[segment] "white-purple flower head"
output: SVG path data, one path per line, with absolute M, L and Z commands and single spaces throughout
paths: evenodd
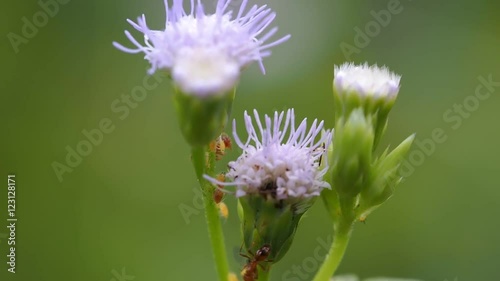
M 267 30 L 277 15 L 265 5 L 259 7 L 255 5 L 247 9 L 248 0 L 243 0 L 238 11 L 228 11 L 231 0 L 218 0 L 215 14 L 206 14 L 200 0 L 190 0 L 190 10 L 186 11 L 183 6 L 183 0 L 173 0 L 173 5 L 169 6 L 168 1 L 164 0 L 166 8 L 166 25 L 164 30 L 153 30 L 148 27 L 144 15 L 138 18 L 137 22 L 128 21 L 134 28 L 144 34 L 144 44 L 139 43 L 129 32 L 125 31 L 126 36 L 136 48 L 128 48 L 116 42 L 112 42 L 116 48 L 128 53 L 144 53 L 146 58 L 151 64 L 150 75 L 158 69 L 164 69 L 170 72 L 175 83 L 185 93 L 201 96 L 208 96 L 220 94 L 226 92 L 235 86 L 239 78 L 241 69 L 253 62 L 258 62 L 263 73 L 265 72 L 262 59 L 270 55 L 270 48 L 279 44 L 289 39 L 290 35 L 285 36 L 269 43 L 265 43 L 277 32 L 277 27 Z
M 236 144 L 243 150 L 242 155 L 235 161 L 229 163 L 230 171 L 226 174 L 226 178 L 232 181 L 223 183 L 206 176 L 205 178 L 217 185 L 236 186 L 236 196 L 240 197 L 250 194 L 270 195 L 278 200 L 319 196 L 322 189 L 331 187 L 323 178 L 328 169 L 327 153 L 325 148 L 331 143 L 333 131 L 323 129 L 323 121 L 314 120 L 308 130 L 306 118 L 296 128 L 295 123 L 294 109 L 290 109 L 286 112 L 275 112 L 273 119 L 265 114 L 265 123 L 262 125 L 258 112 L 254 110 L 255 127 L 251 116 L 246 111 L 244 116 L 248 139 L 242 143 L 236 132 L 235 120 L 233 123 L 233 133 Z
M 370 66 L 366 63 L 362 65 L 356 65 L 352 63 L 345 63 L 339 66 L 335 66 L 334 75 L 334 85 L 339 92 L 355 92 L 364 96 L 372 96 L 376 98 L 382 98 L 395 99 L 398 95 L 401 76 L 398 75 L 392 72 L 386 67 L 379 67 L 375 65 Z

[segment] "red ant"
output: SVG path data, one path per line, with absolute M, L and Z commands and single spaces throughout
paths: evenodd
M 244 281 L 254 281 L 258 279 L 258 270 L 257 266 L 260 266 L 264 271 L 265 269 L 261 262 L 272 262 L 271 260 L 267 260 L 267 258 L 270 254 L 271 250 L 271 246 L 268 244 L 264 244 L 261 248 L 257 250 L 255 254 L 252 254 L 252 252 L 248 251 L 251 256 L 246 255 L 240 253 L 240 255 L 248 259 L 247 264 L 243 268 L 241 272 Z

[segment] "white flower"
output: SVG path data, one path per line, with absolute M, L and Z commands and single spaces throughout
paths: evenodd
M 328 162 L 326 158 L 326 148 L 332 142 L 332 130 L 322 132 L 323 128 L 323 121 L 314 120 L 308 131 L 307 128 L 307 119 L 303 120 L 298 127 L 295 127 L 295 118 L 293 109 L 286 112 L 274 112 L 274 119 L 266 115 L 264 125 L 260 120 L 259 114 L 254 109 L 254 115 L 257 126 L 255 128 L 252 119 L 246 112 L 244 116 L 248 137 L 244 144 L 237 135 L 235 121 L 233 121 L 233 133 L 235 141 L 243 151 L 242 155 L 235 161 L 229 163 L 230 170 L 225 176 L 233 182 L 222 183 L 206 176 L 205 178 L 216 184 L 237 186 L 236 196 L 240 197 L 249 194 L 267 194 L 279 200 L 290 198 L 307 198 L 320 195 L 321 189 L 330 187 L 328 183 L 322 179 L 328 169 Z
M 370 66 L 366 63 L 362 65 L 355 65 L 352 63 L 345 63 L 340 66 L 335 66 L 334 75 L 334 85 L 339 92 L 356 92 L 364 96 L 373 96 L 376 98 L 396 98 L 399 91 L 399 84 L 401 76 L 393 73 L 386 67 L 381 68 L 376 65 Z
M 125 47 L 117 42 L 113 42 L 115 47 L 127 53 L 143 53 L 152 66 L 149 72 L 151 74 L 158 69 L 165 69 L 171 72 L 174 81 L 184 93 L 206 96 L 224 93 L 234 87 L 239 78 L 241 69 L 253 62 L 258 62 L 264 74 L 262 59 L 272 54 L 269 49 L 289 39 L 290 35 L 285 36 L 275 41 L 265 44 L 277 31 L 276 27 L 266 31 L 277 15 L 264 5 L 260 7 L 256 5 L 247 10 L 248 0 L 243 0 L 237 12 L 227 11 L 231 0 L 218 0 L 215 14 L 206 14 L 200 1 L 190 0 L 191 8 L 187 13 L 183 8 L 184 0 L 174 0 L 171 8 L 165 0 L 166 12 L 166 25 L 164 30 L 152 30 L 147 26 L 145 16 L 139 17 L 137 23 L 127 20 L 134 28 L 144 34 L 144 44 L 140 44 L 129 32 L 125 31 L 127 38 L 134 44 L 135 48 Z

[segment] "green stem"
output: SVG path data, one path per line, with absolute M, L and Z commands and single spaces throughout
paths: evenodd
M 228 281 L 229 268 L 227 259 L 223 233 L 218 209 L 213 198 L 213 194 L 214 190 L 210 183 L 203 179 L 203 174 L 205 170 L 205 147 L 192 147 L 192 159 L 198 180 L 202 189 L 205 209 L 206 220 L 208 227 L 209 237 L 211 244 L 217 272 L 220 281 Z
M 196 174 L 197 178 L 200 182 L 199 183 L 203 190 L 202 178 L 203 180 L 203 174 L 205 170 L 205 148 L 201 146 L 199 147 L 192 147 L 192 160 L 193 164 Z
M 271 268 L 269 267 L 268 266 L 266 270 L 262 270 L 261 268 L 258 268 L 259 272 L 258 273 L 258 277 L 259 277 L 257 281 L 268 281 L 270 276 L 270 272 Z
M 313 281 L 330 281 L 334 274 L 341 262 L 348 244 L 351 235 L 352 223 L 346 223 L 344 224 L 340 223 L 339 227 L 335 228 L 335 233 L 334 240 L 328 253 L 321 267 L 317 273 Z

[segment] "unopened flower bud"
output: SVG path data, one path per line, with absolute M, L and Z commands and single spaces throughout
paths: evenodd
M 355 65 L 351 63 L 347 63 L 335 67 L 334 76 L 334 96 L 336 115 L 336 120 L 342 117 L 349 116 L 351 112 L 357 108 L 362 108 L 366 116 L 370 116 L 374 127 L 375 139 L 374 147 L 375 149 L 386 128 L 388 115 L 394 104 L 400 89 L 400 82 L 401 76 L 389 71 L 387 67 L 370 66 L 366 63 L 362 65 Z
M 371 120 L 364 115 L 362 109 L 355 109 L 349 116 L 345 122 L 342 118 L 337 122 L 335 138 L 333 145 L 333 153 L 331 161 L 332 171 L 332 186 L 336 189 L 340 196 L 348 196 L 353 197 L 358 194 L 366 183 L 369 174 L 372 157 L 372 149 L 374 138 L 374 134 Z

